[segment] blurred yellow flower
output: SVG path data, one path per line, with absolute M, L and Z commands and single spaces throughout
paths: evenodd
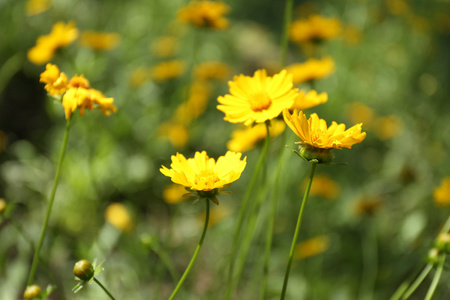
M 330 57 L 325 57 L 319 60 L 311 58 L 307 61 L 303 63 L 297 63 L 286 67 L 287 72 L 293 75 L 293 83 L 297 84 L 325 78 L 334 73 L 335 69 L 335 65 L 334 60 Z
M 298 112 L 295 109 L 292 116 L 286 108 L 283 112 L 283 116 L 286 123 L 302 141 L 300 144 L 307 144 L 315 148 L 326 149 L 339 149 L 343 147 L 351 149 L 351 146 L 364 140 L 366 136 L 366 132 L 361 132 L 362 128 L 362 123 L 356 125 L 346 130 L 345 129 L 345 124 L 337 124 L 334 120 L 329 128 L 327 127 L 326 120 L 320 119 L 316 113 L 312 114 L 308 121 L 302 111 Z
M 374 126 L 375 132 L 377 136 L 380 140 L 386 140 L 395 136 L 399 135 L 402 129 L 402 123 L 400 119 L 396 116 L 394 115 L 390 115 L 386 116 L 377 118 L 374 122 Z
M 98 51 L 107 50 L 111 50 L 115 48 L 119 45 L 121 38 L 119 34 L 115 33 L 110 33 L 90 31 L 84 31 L 81 35 L 80 40 L 80 44 Z
M 330 241 L 328 237 L 324 235 L 320 235 L 297 244 L 294 256 L 295 259 L 302 259 L 320 254 L 324 252 L 329 248 L 330 242 Z
M 31 16 L 39 14 L 47 10 L 51 7 L 51 1 L 49 0 L 28 0 L 25 7 L 26 14 L 27 16 Z
M 172 157 L 171 170 L 163 166 L 160 170 L 165 176 L 170 177 L 173 182 L 177 183 L 196 191 L 211 191 L 225 186 L 237 180 L 243 171 L 246 165 L 246 157 L 242 160 L 240 160 L 242 154 L 228 151 L 225 155 L 218 158 L 217 163 L 213 158 L 209 158 L 205 150 L 204 152 L 196 152 L 194 158 L 187 159 L 181 154 L 177 153 L 177 155 Z
M 197 27 L 205 27 L 215 29 L 226 29 L 229 25 L 229 21 L 223 16 L 230 10 L 229 6 L 224 3 L 220 2 L 208 1 L 191 1 L 188 5 L 181 8 L 178 13 L 178 19 L 183 23 L 190 24 Z
M 211 91 L 210 85 L 206 81 L 201 81 L 195 80 L 191 87 L 190 86 L 189 95 L 187 101 L 179 106 L 176 110 L 173 117 L 174 121 L 185 125 L 189 124 L 191 121 L 197 118 L 202 114 L 203 114 L 207 107 L 208 101 L 210 97 Z
M 154 55 L 158 57 L 165 58 L 174 56 L 176 54 L 178 46 L 178 43 L 176 38 L 171 36 L 163 36 L 156 39 L 155 40 L 152 44 L 151 48 Z
M 194 75 L 196 79 L 202 80 L 213 79 L 217 79 L 224 80 L 228 78 L 230 73 L 230 67 L 224 63 L 223 62 L 213 61 L 209 61 L 207 62 L 203 62 L 197 65 L 194 70 Z
M 174 204 L 182 202 L 188 199 L 182 196 L 187 192 L 185 188 L 182 186 L 178 184 L 172 184 L 167 186 L 163 189 L 163 199 L 166 203 L 170 204 Z
M 366 128 L 368 128 L 372 127 L 372 124 L 375 117 L 375 114 L 371 108 L 361 103 L 357 102 L 354 102 L 349 104 L 349 106 L 347 110 L 347 114 L 349 118 L 352 123 L 363 123 Z
M 63 22 L 57 22 L 53 27 L 49 35 L 40 36 L 37 41 L 35 46 L 29 50 L 27 56 L 29 61 L 37 65 L 40 65 L 49 61 L 52 59 L 56 50 L 62 47 L 64 47 L 72 43 L 78 36 L 78 30 L 75 26 L 75 22 L 70 22 L 66 24 Z
M 5 199 L 4 198 L 0 198 L 0 215 L 6 208 L 7 204 Z
M 184 147 L 187 143 L 189 138 L 189 134 L 188 131 L 184 125 L 172 122 L 165 122 L 160 125 L 157 131 L 158 135 L 167 139 L 168 139 L 175 148 L 179 148 Z
M 228 206 L 224 205 L 219 209 L 211 209 L 209 217 L 209 221 L 208 226 L 211 227 L 219 223 L 229 217 L 231 214 L 230 208 Z M 206 216 L 206 212 L 203 212 L 200 217 L 201 223 L 204 224 Z
M 341 29 L 341 22 L 336 18 L 326 18 L 319 15 L 312 15 L 307 19 L 302 19 L 294 21 L 290 26 L 289 31 L 289 35 L 291 40 L 297 43 L 312 42 L 317 42 L 334 38 L 340 33 Z
M 290 107 L 290 111 L 295 109 L 300 110 L 305 110 L 319 105 L 327 102 L 328 98 L 328 94 L 324 92 L 320 94 L 318 94 L 316 90 L 311 90 L 306 93 L 304 90 L 300 90 L 300 91 L 297 98 L 295 99 L 294 104 Z
M 107 206 L 105 213 L 105 219 L 112 225 L 123 232 L 129 232 L 132 230 L 133 226 L 133 222 L 130 216 L 130 215 L 124 205 L 120 203 L 113 203 Z
M 223 97 L 219 96 L 217 101 L 221 104 L 216 107 L 225 114 L 224 120 L 234 123 L 243 123 L 248 126 L 255 122 L 260 123 L 270 120 L 278 116 L 283 109 L 291 107 L 298 94 L 296 88 L 293 88 L 292 75 L 287 73 L 285 69 L 272 77 L 267 76 L 266 70 L 259 70 L 255 72 L 253 77 L 243 75 L 235 76 L 233 81 L 229 81 L 230 93 Z
M 363 215 L 364 214 L 369 216 L 373 216 L 381 207 L 383 203 L 383 199 L 378 196 L 364 196 L 362 197 L 356 201 L 354 209 L 355 213 L 359 215 Z
M 267 130 L 265 124 L 257 124 L 252 127 L 246 127 L 242 129 L 238 129 L 232 132 L 231 140 L 227 144 L 228 150 L 236 152 L 243 152 L 248 151 L 254 148 L 258 142 L 265 139 L 267 135 Z M 272 138 L 277 136 L 282 133 L 285 129 L 285 123 L 282 121 L 274 119 L 271 122 L 269 129 L 270 137 Z
M 351 25 L 349 25 L 345 27 L 342 33 L 342 35 L 344 39 L 347 43 L 351 45 L 355 45 L 359 43 L 361 41 L 362 37 L 362 31 L 358 27 Z
M 65 74 L 59 71 L 58 67 L 51 64 L 47 64 L 46 69 L 47 70 L 41 73 L 40 82 L 46 83 L 45 89 L 52 95 L 56 96 L 57 95 L 63 94 L 62 102 L 65 112 L 66 119 L 69 119 L 74 111 L 78 108 L 81 116 L 86 108 L 91 109 L 96 107 L 100 109 L 104 115 L 109 115 L 117 111 L 117 109 L 113 104 L 113 98 L 107 98 L 99 91 L 91 88 L 87 79 L 85 79 L 83 75 L 79 76 L 77 75 L 71 78 L 69 82 L 67 82 L 67 78 Z
M 329 176 L 325 175 L 316 175 L 312 183 L 310 191 L 310 195 L 314 195 L 321 196 L 330 200 L 337 198 L 339 195 L 341 190 L 339 185 L 336 181 L 332 180 Z M 303 184 L 303 188 L 307 187 L 306 186 L 307 181 L 305 180 Z
M 159 82 L 165 81 L 179 77 L 185 72 L 186 68 L 185 64 L 183 61 L 179 60 L 172 60 L 170 61 L 162 62 L 156 65 L 150 70 L 151 78 L 156 81 Z
M 142 67 L 135 69 L 132 73 L 129 79 L 129 84 L 133 87 L 138 87 L 142 85 L 151 79 L 151 75 L 150 71 L 146 68 Z
M 450 177 L 445 177 L 442 181 L 440 186 L 433 191 L 433 195 L 435 203 L 439 206 L 446 206 L 450 204 Z

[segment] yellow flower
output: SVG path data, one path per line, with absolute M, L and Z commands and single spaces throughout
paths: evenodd
M 368 216 L 372 216 L 381 208 L 383 203 L 383 199 L 380 197 L 375 195 L 375 196 L 371 195 L 373 196 L 364 196 L 357 200 L 355 204 L 354 210 L 356 214 L 360 215 L 364 214 Z
M 301 144 L 307 144 L 315 148 L 324 149 L 339 149 L 344 147 L 351 149 L 351 146 L 364 140 L 366 136 L 366 132 L 361 132 L 362 128 L 362 123 L 356 125 L 346 130 L 345 129 L 345 124 L 338 124 L 333 121 L 330 127 L 327 127 L 326 121 L 319 118 L 317 114 L 313 113 L 308 121 L 302 111 L 298 113 L 295 109 L 292 116 L 286 108 L 283 112 L 284 119 L 287 124 L 302 141 Z
M 198 80 L 214 79 L 226 80 L 229 77 L 230 69 L 225 63 L 214 61 L 207 61 L 209 62 L 204 62 L 199 64 L 195 67 L 194 72 L 195 78 L 200 79 Z
M 386 116 L 377 118 L 374 122 L 375 128 L 375 132 L 377 136 L 380 140 L 386 140 L 395 136 L 399 135 L 402 129 L 402 123 L 400 119 L 396 116 L 394 115 L 390 115 Z
M 80 40 L 80 44 L 98 51 L 105 50 L 110 50 L 116 48 L 119 44 L 121 39 L 119 34 L 115 33 L 96 32 L 92 31 L 84 31 L 81 35 Z
M 152 51 L 155 56 L 165 58 L 174 56 L 177 51 L 177 41 L 175 37 L 169 36 L 164 36 L 156 39 L 152 44 Z
M 180 105 L 176 110 L 173 118 L 176 122 L 187 125 L 193 120 L 199 117 L 206 110 L 209 98 L 211 93 L 211 89 L 210 85 L 206 82 L 197 80 L 191 85 L 189 92 L 189 97 L 186 102 Z
M 302 242 L 297 245 L 295 250 L 294 257 L 297 259 L 302 259 L 320 254 L 326 251 L 329 247 L 330 241 L 328 237 L 324 235 L 321 235 Z
M 142 85 L 147 81 L 151 79 L 151 75 L 149 70 L 147 68 L 141 67 L 133 71 L 130 77 L 129 82 L 132 87 L 138 87 Z
M 118 229 L 124 232 L 130 232 L 133 227 L 133 223 L 131 218 L 127 210 L 123 204 L 119 203 L 113 203 L 107 206 L 105 213 L 105 219 L 111 224 Z
M 174 60 L 170 61 L 162 62 L 154 66 L 150 71 L 151 76 L 155 81 L 160 82 L 179 77 L 185 72 L 186 68 L 185 63 L 179 60 Z
M 213 158 L 209 158 L 205 150 L 202 152 L 196 152 L 194 158 L 187 159 L 181 154 L 177 153 L 177 155 L 172 157 L 171 170 L 163 166 L 160 170 L 165 176 L 170 177 L 172 181 L 176 183 L 197 191 L 211 191 L 225 186 L 237 180 L 243 171 L 246 165 L 246 157 L 242 160 L 240 160 L 242 154 L 229 151 L 224 156 L 218 157 L 217 163 Z
M 450 177 L 445 177 L 442 181 L 440 186 L 433 191 L 433 195 L 435 202 L 438 206 L 446 206 L 450 204 Z
M 59 68 L 55 65 L 49 63 L 46 65 L 46 69 L 40 76 L 40 81 L 46 84 L 44 88 L 49 94 L 54 96 L 63 94 L 67 88 L 67 77 L 65 73 L 60 72 Z
M 172 122 L 166 122 L 162 124 L 161 124 L 158 129 L 157 131 L 159 136 L 161 136 L 167 138 L 175 148 L 179 148 L 184 147 L 187 143 L 189 138 L 189 134 L 185 126 L 184 125 Z
M 375 114 L 373 110 L 369 107 L 361 103 L 355 102 L 349 104 L 349 108 L 348 109 L 347 114 L 349 118 L 352 123 L 363 123 L 366 128 L 368 128 L 372 127 L 373 121 L 375 117 Z
M 340 33 L 341 29 L 341 24 L 338 18 L 325 18 L 319 15 L 312 15 L 307 19 L 302 19 L 294 21 L 290 26 L 289 33 L 291 40 L 297 43 L 312 42 L 327 40 L 334 38 Z
M 5 199 L 1 198 L 0 199 L 0 215 L 6 208 L 7 204 Z
M 323 92 L 324 93 L 318 94 L 316 90 L 311 90 L 306 93 L 304 90 L 300 90 L 298 97 L 295 99 L 294 103 L 290 109 L 291 110 L 297 109 L 298 110 L 302 110 L 308 109 L 327 102 L 328 98 L 328 97 L 327 93 Z
M 56 50 L 62 47 L 64 47 L 72 43 L 78 36 L 78 30 L 75 26 L 75 22 L 70 22 L 66 24 L 63 22 L 57 22 L 52 28 L 51 34 L 42 36 L 38 38 L 35 46 L 29 50 L 27 55 L 29 60 L 33 63 L 39 65 L 50 61 L 53 57 Z
M 266 124 L 258 124 L 252 127 L 246 127 L 243 129 L 239 129 L 235 130 L 232 134 L 232 138 L 227 144 L 228 150 L 236 152 L 244 152 L 253 149 L 258 142 L 266 138 L 267 134 Z M 285 123 L 282 121 L 274 119 L 271 122 L 269 130 L 270 136 L 272 138 L 277 136 L 282 133 L 285 129 Z
M 283 109 L 291 107 L 298 94 L 297 89 L 293 88 L 292 75 L 287 73 L 285 69 L 272 77 L 268 76 L 265 70 L 257 70 L 252 77 L 242 75 L 234 77 L 234 81 L 229 81 L 230 93 L 223 97 L 219 95 L 218 102 L 223 105 L 218 105 L 217 108 L 225 113 L 224 120 L 234 123 L 243 123 L 248 126 L 255 122 L 260 123 L 270 120 L 278 116 Z
M 315 195 L 324 197 L 330 200 L 334 199 L 338 197 L 340 193 L 340 188 L 339 184 L 326 175 L 316 175 L 312 183 L 310 191 L 310 195 Z M 304 187 L 306 187 L 306 180 L 304 183 Z
M 47 10 L 51 7 L 51 1 L 49 0 L 28 0 L 25 7 L 26 13 L 27 16 L 31 16 L 39 14 Z
M 335 70 L 335 63 L 331 57 L 325 57 L 320 60 L 314 59 L 313 58 L 303 63 L 296 63 L 285 68 L 287 72 L 293 75 L 293 83 L 298 84 L 327 77 L 332 74 Z
M 163 190 L 163 199 L 166 203 L 171 204 L 175 204 L 186 200 L 188 199 L 182 196 L 186 193 L 186 189 L 182 186 L 178 184 L 172 184 L 168 186 L 166 186 Z
M 181 22 L 192 25 L 198 27 L 206 27 L 216 29 L 224 29 L 229 26 L 229 22 L 223 15 L 229 11 L 229 6 L 224 3 L 220 2 L 206 1 L 191 1 L 188 5 L 180 9 L 178 14 L 178 18 Z

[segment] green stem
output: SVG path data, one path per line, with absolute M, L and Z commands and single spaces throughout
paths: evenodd
M 184 273 L 178 283 L 175 289 L 172 293 L 168 300 L 170 300 L 174 299 L 175 295 L 176 295 L 187 276 L 195 261 L 202 245 L 205 237 L 208 226 L 210 210 L 210 206 L 209 199 L 205 199 L 206 205 L 206 214 L 203 232 L 199 242 L 192 258 Z
M 39 259 L 40 252 L 46 232 L 54 200 L 56 192 L 57 187 L 59 182 L 60 174 L 68 139 L 72 118 L 68 118 L 66 125 L 66 128 L 60 153 L 56 172 L 53 186 L 47 208 L 43 226 L 42 227 L 38 243 L 36 247 L 28 280 L 27 284 L 28 286 L 33 284 L 36 271 Z
M 444 253 L 437 267 L 435 275 L 428 291 L 424 300 L 431 300 L 433 296 L 440 279 L 443 269 L 446 256 Z
M 238 218 L 238 222 L 233 235 L 232 248 L 230 256 L 229 267 L 227 281 L 227 291 L 225 295 L 225 299 L 231 299 L 232 289 L 232 279 L 234 271 L 234 265 L 237 252 L 239 235 L 242 227 L 249 200 L 253 190 L 255 184 L 266 157 L 267 152 L 270 139 L 269 134 L 266 137 L 264 145 L 255 169 L 252 175 L 252 177 L 246 191 L 244 198 L 240 207 Z
M 433 264 L 432 263 L 428 263 L 420 274 L 417 278 L 406 291 L 404 295 L 399 299 L 405 300 L 409 298 L 409 297 L 417 288 L 422 282 L 431 270 L 433 266 Z M 391 300 L 397 299 L 399 298 L 391 298 Z
M 362 241 L 363 267 L 362 278 L 361 280 L 360 299 L 373 299 L 373 295 L 377 272 L 377 262 L 378 258 L 377 253 L 377 242 L 376 229 L 371 219 L 366 222 L 363 231 Z M 363 297 L 366 292 L 367 297 Z
M 95 283 L 97 283 L 100 287 L 110 298 L 110 299 L 115 300 L 115 299 L 107 289 L 94 277 L 94 279 L 93 277 Z
M 312 183 L 316 166 L 316 163 L 312 163 L 311 170 L 306 188 L 303 199 L 299 214 L 295 231 L 291 246 L 288 263 L 285 274 L 282 291 L 280 300 L 286 299 L 285 298 L 290 270 L 292 263 L 297 240 L 301 226 L 302 218 Z
M 286 0 L 285 10 L 284 15 L 283 34 L 281 44 L 281 58 L 280 60 L 281 64 L 280 68 L 282 69 L 286 66 L 289 37 L 289 27 L 292 19 L 293 1 L 294 0 Z

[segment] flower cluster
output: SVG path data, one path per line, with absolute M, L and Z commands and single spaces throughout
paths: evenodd
M 224 3 L 219 2 L 207 1 L 192 1 L 186 6 L 181 9 L 178 14 L 178 17 L 181 22 L 192 25 L 198 27 L 203 27 L 215 29 L 224 29 L 229 26 L 229 22 L 223 15 L 229 11 L 229 6 Z
M 114 98 L 107 98 L 99 91 L 90 87 L 89 81 L 82 75 L 76 75 L 69 80 L 67 78 L 66 74 L 60 71 L 56 65 L 51 64 L 47 64 L 46 69 L 40 76 L 40 82 L 46 83 L 45 88 L 50 95 L 54 96 L 58 96 L 62 95 L 62 102 L 65 112 L 66 119 L 69 119 L 75 110 L 79 108 L 80 115 L 83 115 L 86 108 L 88 109 L 99 108 L 103 114 L 108 115 L 117 111 L 117 109 L 113 104 Z
M 91 31 L 83 31 L 80 37 L 80 44 L 86 47 L 91 48 L 98 51 L 110 50 L 115 48 L 119 45 L 120 41 L 120 35 L 116 33 L 110 33 Z
M 338 18 L 325 18 L 319 15 L 312 15 L 307 19 L 303 19 L 297 20 L 292 23 L 290 27 L 289 35 L 291 40 L 297 43 L 314 42 L 318 42 L 331 39 L 337 36 L 341 31 L 341 24 Z
M 334 60 L 330 57 L 325 57 L 319 60 L 317 59 L 310 59 L 305 62 L 293 64 L 287 67 L 286 68 L 287 72 L 293 74 L 293 82 L 297 84 L 303 83 L 325 78 L 332 74 L 335 70 L 335 64 Z

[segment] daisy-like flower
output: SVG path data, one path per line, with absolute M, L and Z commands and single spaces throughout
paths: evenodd
M 118 46 L 121 38 L 119 34 L 115 33 L 110 33 L 90 31 L 84 31 L 81 35 L 80 40 L 80 44 L 86 47 L 88 47 L 98 51 L 112 50 Z
M 295 109 L 292 116 L 287 109 L 283 111 L 283 116 L 286 123 L 297 136 L 302 140 L 296 143 L 300 145 L 300 156 L 309 161 L 316 159 L 320 163 L 326 163 L 331 161 L 333 157 L 330 150 L 333 149 L 350 148 L 355 144 L 362 142 L 366 136 L 366 132 L 361 132 L 362 128 L 362 123 L 356 125 L 346 130 L 345 124 L 337 124 L 334 120 L 328 128 L 325 120 L 319 118 L 317 114 L 312 114 L 308 120 L 302 111 L 298 112 Z
M 230 94 L 223 96 L 219 96 L 218 101 L 221 105 L 216 106 L 219 110 L 225 113 L 225 120 L 234 123 L 243 123 L 248 126 L 254 123 L 262 123 L 276 117 L 286 108 L 290 108 L 293 104 L 295 99 L 298 95 L 298 89 L 293 88 L 292 75 L 287 73 L 285 69 L 272 77 L 268 76 L 265 70 L 259 70 L 255 72 L 253 77 L 242 75 L 234 77 L 234 80 L 229 82 Z
M 197 65 L 194 70 L 194 74 L 196 79 L 200 80 L 215 79 L 224 80 L 228 78 L 230 71 L 230 67 L 224 63 L 217 61 L 206 61 L 208 62 L 203 62 Z
M 341 24 L 338 18 L 325 18 L 319 15 L 313 15 L 306 19 L 302 19 L 294 21 L 290 26 L 289 33 L 291 40 L 297 43 L 314 42 L 319 42 L 324 40 L 328 40 L 336 37 L 340 33 L 341 29 Z
M 291 110 L 297 109 L 302 111 L 319 105 L 327 102 L 328 98 L 328 97 L 327 93 L 323 92 L 324 93 L 318 94 L 315 90 L 311 90 L 307 92 L 303 91 L 302 89 L 299 93 L 298 97 L 295 99 L 294 103 L 290 109 Z
M 96 107 L 100 109 L 104 115 L 109 115 L 117 111 L 117 109 L 113 104 L 114 98 L 107 98 L 99 91 L 90 87 L 89 81 L 82 75 L 72 77 L 67 83 L 67 77 L 64 73 L 59 71 L 59 68 L 55 65 L 47 64 L 46 69 L 40 76 L 40 82 L 46 83 L 45 89 L 53 96 L 57 96 L 62 95 L 62 102 L 65 112 L 66 119 L 69 119 L 75 110 L 79 108 L 80 115 L 83 115 L 86 108 L 91 109 Z
M 293 74 L 293 83 L 298 84 L 328 77 L 335 71 L 335 64 L 334 60 L 330 57 L 325 57 L 319 60 L 315 59 L 310 59 L 303 63 L 297 63 L 286 67 L 286 72 Z
M 229 21 L 223 16 L 230 10 L 229 6 L 224 3 L 220 2 L 208 1 L 191 1 L 188 5 L 180 9 L 178 14 L 178 18 L 181 22 L 192 25 L 198 27 L 205 27 L 215 29 L 226 29 L 229 25 Z
M 154 81 L 161 82 L 180 77 L 182 75 L 183 75 L 186 69 L 186 66 L 184 62 L 180 60 L 170 60 L 172 61 L 167 61 L 159 63 L 153 67 L 150 71 L 151 77 Z
M 217 163 L 213 158 L 209 158 L 205 150 L 202 152 L 196 152 L 194 158 L 186 159 L 183 155 L 178 153 L 172 157 L 171 170 L 164 166 L 160 169 L 161 173 L 170 178 L 175 183 L 180 184 L 193 191 L 193 193 L 187 195 L 191 196 L 209 199 L 218 205 L 217 196 L 222 189 L 227 188 L 230 184 L 238 179 L 246 166 L 246 157 L 241 161 L 241 154 L 229 151 L 224 156 L 218 157 Z

